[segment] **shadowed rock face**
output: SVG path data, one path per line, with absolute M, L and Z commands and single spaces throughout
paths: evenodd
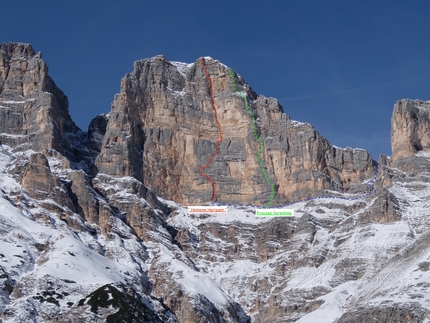
M 87 138 L 88 136 L 87 144 L 88 148 L 98 153 L 100 152 L 103 139 L 104 136 L 106 132 L 107 120 L 106 116 L 103 114 L 92 119 L 88 128 L 88 133 Z
M 132 176 L 144 183 L 162 197 L 189 204 L 209 201 L 212 195 L 212 187 L 208 180 L 199 175 L 197 168 L 204 165 L 215 151 L 215 143 L 219 138 L 209 91 L 209 83 L 202 68 L 201 58 L 192 64 L 169 62 L 163 55 L 135 62 L 133 72 L 122 78 L 120 94 L 116 95 L 108 120 L 106 134 L 96 164 L 100 172 L 116 176 Z M 234 74 L 237 91 L 245 92 L 249 106 L 257 121 L 257 133 L 265 146 L 260 155 L 264 170 L 276 192 L 274 203 L 317 195 L 321 190 L 328 189 L 353 192 L 367 190 L 366 185 L 358 184 L 375 173 L 376 165 L 367 151 L 359 149 L 341 149 L 333 146 L 310 125 L 290 120 L 276 99 L 258 96 L 239 75 Z M 229 69 L 218 61 L 206 58 L 205 65 L 213 84 L 213 93 L 222 132 L 223 139 L 219 146 L 219 152 L 205 171 L 217 185 L 217 202 L 265 204 L 270 201 L 271 189 L 256 158 L 261 148 L 254 133 L 252 116 L 246 111 L 242 97 L 234 90 Z
M 42 151 L 47 148 L 52 148 L 63 154 L 73 158 L 74 154 L 71 142 L 79 140 L 79 130 L 71 119 L 68 112 L 68 99 L 48 75 L 48 68 L 42 57 L 41 53 L 35 53 L 30 44 L 14 43 L 0 44 L 0 137 L 1 141 L 22 150 L 31 148 L 36 151 Z
M 73 210 L 73 206 L 65 192 L 64 186 L 60 182 L 51 172 L 48 162 L 45 155 L 41 153 L 37 153 L 30 156 L 29 162 L 23 174 L 22 183 L 23 188 L 28 191 L 29 195 L 30 196 L 36 199 L 42 199 L 51 198 L 61 204 L 68 207 Z

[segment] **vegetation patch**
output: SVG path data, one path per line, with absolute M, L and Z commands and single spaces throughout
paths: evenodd
M 142 302 L 141 298 L 138 294 L 134 293 L 131 295 L 120 290 L 113 286 L 108 284 L 101 287 L 89 295 L 85 298 L 80 300 L 77 305 L 82 306 L 86 305 L 91 306 L 91 312 L 98 314 L 100 309 L 112 307 L 119 310 L 115 313 L 106 317 L 106 323 L 127 322 L 133 323 L 148 322 L 161 323 L 163 322 L 157 314 L 150 308 Z
M 54 304 L 58 306 L 59 306 L 59 304 L 58 299 L 62 299 L 65 297 L 61 294 L 57 293 L 54 291 L 43 291 L 41 294 L 37 293 L 37 296 L 35 296 L 32 298 L 39 300 L 40 303 L 46 302 Z

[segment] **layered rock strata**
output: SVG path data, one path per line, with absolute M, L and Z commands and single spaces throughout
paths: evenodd
M 212 197 L 212 188 L 209 181 L 197 173 L 198 167 L 205 164 L 215 150 L 215 143 L 219 137 L 209 93 L 209 84 L 201 67 L 201 58 L 192 64 L 169 62 L 163 55 L 135 62 L 133 72 L 122 78 L 120 94 L 116 95 L 108 120 L 106 133 L 96 164 L 100 172 L 116 176 L 132 176 L 143 182 L 160 196 L 187 204 L 206 202 Z M 275 99 L 258 96 L 239 75 L 234 74 L 237 90 L 246 94 L 249 106 L 258 123 L 258 135 L 263 142 L 265 148 L 260 157 L 271 182 L 275 184 L 276 194 L 274 204 L 315 195 L 327 189 L 353 193 L 367 191 L 367 186 L 360 183 L 375 173 L 376 165 L 367 151 L 359 149 L 342 149 L 333 146 L 309 124 L 292 121 Z M 215 60 L 206 57 L 206 67 L 213 84 L 213 94 L 224 139 L 219 146 L 219 152 L 206 170 L 217 186 L 217 201 L 223 203 L 263 204 L 269 202 L 271 191 L 256 157 L 260 147 L 253 130 L 253 122 L 246 110 L 242 97 L 234 90 L 228 67 Z
M 390 161 L 391 165 L 408 172 L 417 172 L 430 171 L 430 165 L 427 160 L 423 157 L 430 149 L 430 101 L 404 99 L 398 101 L 394 107 L 391 122 L 392 127 L 391 134 L 391 141 L 393 154 Z
M 76 145 L 82 141 L 82 134 L 71 119 L 68 112 L 68 100 L 66 96 L 56 85 L 48 74 L 48 68 L 42 57 L 41 53 L 35 53 L 30 44 L 14 43 L 0 44 L 0 141 L 21 150 L 30 149 L 41 151 L 52 148 L 72 159 L 77 155 Z

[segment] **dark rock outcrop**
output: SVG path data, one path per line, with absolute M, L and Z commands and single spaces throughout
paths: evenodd
M 335 323 L 365 323 L 374 321 L 377 322 L 385 322 L 408 323 L 418 323 L 423 322 L 426 315 L 424 310 L 417 304 L 413 303 L 407 306 L 404 304 L 392 304 L 379 307 L 371 307 L 361 308 L 357 310 L 343 314 Z
M 98 155 L 101 149 L 104 136 L 106 132 L 107 121 L 107 117 L 103 114 L 98 116 L 91 120 L 91 121 L 88 128 L 87 139 L 87 147 L 91 150 L 95 151 Z

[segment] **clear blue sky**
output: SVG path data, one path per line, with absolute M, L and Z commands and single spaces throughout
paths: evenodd
M 293 119 L 312 123 L 319 132 L 335 145 L 366 148 L 376 160 L 380 152 L 391 155 L 390 136 L 390 120 L 394 102 L 403 98 L 430 100 L 430 1 L 362 0 L 358 1 L 288 0 L 237 0 L 129 1 L 52 1 L 8 1 L 3 4 L 0 22 L 0 42 L 15 41 L 31 43 L 36 51 L 41 51 L 50 69 L 50 75 L 69 98 L 71 115 L 79 127 L 86 130 L 90 120 L 98 114 L 109 112 L 114 94 L 119 92 L 120 80 L 126 73 L 133 70 L 133 61 L 161 54 L 174 61 L 193 62 L 201 56 L 210 56 L 219 60 L 243 76 L 258 94 L 278 98 L 284 109 Z

